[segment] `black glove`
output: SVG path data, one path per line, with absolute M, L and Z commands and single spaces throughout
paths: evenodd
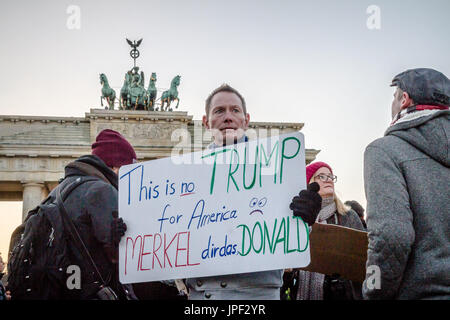
M 293 210 L 293 214 L 300 217 L 310 226 L 314 224 L 317 217 L 321 209 L 322 197 L 318 193 L 320 187 L 317 182 L 313 182 L 307 186 L 307 190 L 302 190 L 299 195 L 294 197 L 290 205 L 290 209 Z
M 115 246 L 118 246 L 119 243 L 121 238 L 125 233 L 127 229 L 127 227 L 122 218 L 117 218 L 118 214 L 115 210 L 113 213 L 113 219 L 111 225 L 111 227 L 112 241 Z

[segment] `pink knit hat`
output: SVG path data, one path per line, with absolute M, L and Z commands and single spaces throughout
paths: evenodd
M 96 138 L 96 142 L 92 143 L 92 153 L 102 159 L 108 167 L 120 167 L 123 165 L 131 164 L 137 157 L 135 152 L 133 148 L 129 142 L 118 132 L 109 129 L 105 129 L 98 134 Z
M 311 179 L 313 176 L 317 171 L 319 169 L 322 167 L 325 167 L 329 169 L 332 175 L 333 173 L 333 172 L 330 166 L 327 164 L 323 162 L 318 161 L 318 162 L 311 163 L 310 165 L 306 166 L 306 183 L 308 184 Z

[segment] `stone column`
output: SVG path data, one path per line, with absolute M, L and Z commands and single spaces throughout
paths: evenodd
M 45 187 L 44 183 L 36 182 L 28 182 L 23 184 L 23 208 L 22 221 L 25 219 L 28 212 L 30 210 L 37 206 L 43 199 L 43 195 L 45 194 Z

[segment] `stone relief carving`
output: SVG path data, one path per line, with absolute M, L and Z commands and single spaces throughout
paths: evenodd
M 29 171 L 54 172 L 64 172 L 64 167 L 69 163 L 76 159 L 52 159 L 38 158 L 38 159 L 34 158 L 20 158 L 0 159 L 0 171 L 14 171 L 25 172 Z
M 27 170 L 31 169 L 30 167 L 31 163 L 26 161 L 24 160 L 26 159 L 22 159 L 18 158 L 20 159 L 15 159 L 14 164 L 14 168 L 21 171 L 23 170 Z
M 183 127 L 187 129 L 187 125 L 173 125 L 162 123 L 151 123 L 153 124 L 145 123 L 135 123 L 126 123 L 128 124 L 120 123 L 107 123 L 103 124 L 97 124 L 96 136 L 100 132 L 105 129 L 111 129 L 119 132 L 123 135 L 128 139 L 133 140 L 149 139 L 149 143 L 151 142 L 150 140 L 161 140 L 170 141 L 172 133 L 175 130 Z
M 0 170 L 8 169 L 8 161 L 5 159 L 0 159 Z
M 46 159 L 40 159 L 38 164 L 38 168 L 36 169 L 40 170 L 44 170 L 47 169 L 49 165 L 49 161 Z

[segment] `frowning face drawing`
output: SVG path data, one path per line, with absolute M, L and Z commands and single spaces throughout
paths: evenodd
M 249 204 L 249 207 L 254 210 L 252 210 L 249 215 L 251 215 L 254 213 L 260 213 L 262 216 L 263 214 L 262 208 L 266 205 L 267 201 L 267 199 L 268 198 L 264 197 L 260 199 L 256 198 L 252 198 Z

